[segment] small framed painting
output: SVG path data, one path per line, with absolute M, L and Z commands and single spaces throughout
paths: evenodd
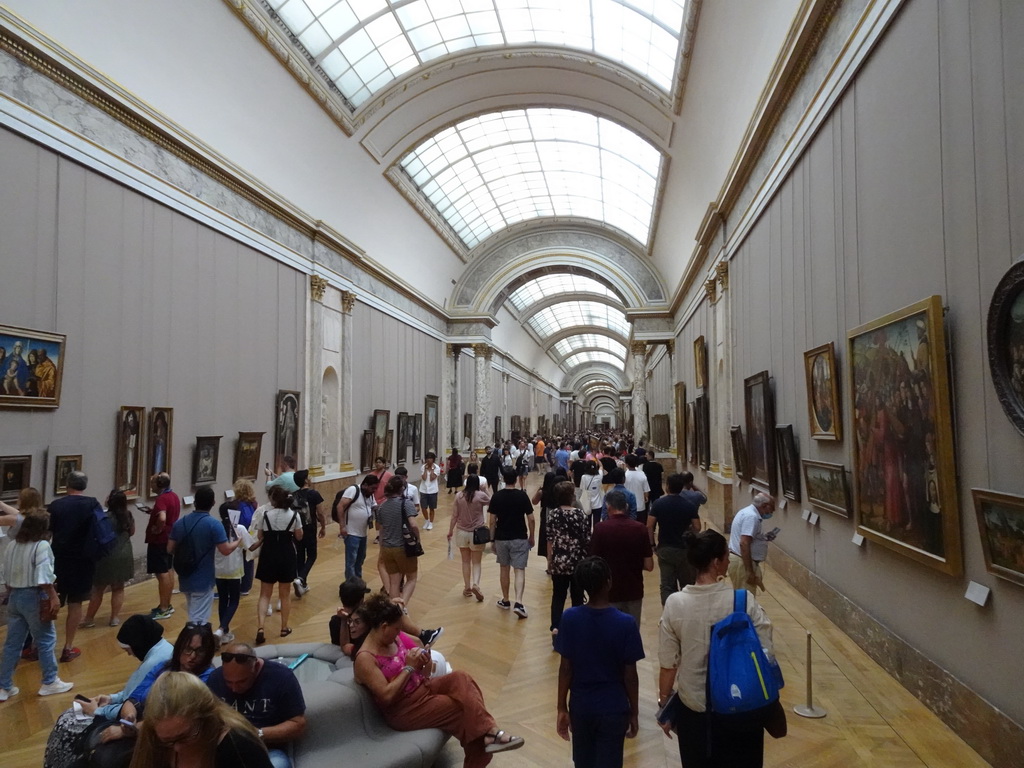
M 215 483 L 217 479 L 219 460 L 219 444 L 222 436 L 197 436 L 193 462 L 192 486 Z
M 771 431 L 774 424 L 774 404 L 768 371 L 763 371 L 745 379 L 745 410 L 747 433 L 747 457 L 749 465 L 749 481 L 768 488 L 772 495 L 776 494 L 776 468 L 775 441 Z
M 145 421 L 145 408 L 136 406 L 121 406 L 118 413 L 115 449 L 115 470 L 114 487 L 124 492 L 129 500 L 139 496 L 139 479 L 143 463 L 142 452 L 143 425 Z
M 372 428 L 374 437 L 373 452 L 373 458 L 375 462 L 377 457 L 383 457 L 389 465 L 393 458 L 393 452 L 388 451 L 387 440 L 390 412 L 389 410 L 378 409 L 374 411 L 372 421 Z
M 1024 586 L 1024 497 L 983 489 L 971 488 L 987 570 L 998 577 Z M 938 515 L 934 515 L 936 525 L 940 523 Z
M 383 455 L 388 466 L 393 466 L 391 463 L 394 457 L 394 440 L 395 430 L 387 430 Z
M 417 413 L 412 416 L 413 422 L 413 462 L 420 462 L 422 459 L 421 447 L 423 444 L 423 431 L 424 423 L 423 414 Z
M 429 451 L 439 454 L 439 400 L 438 396 L 432 395 L 426 395 L 424 405 L 423 447 L 425 453 Z
M 733 461 L 736 475 L 745 480 L 749 480 L 748 473 L 749 469 L 747 465 L 746 446 L 744 441 L 742 427 L 738 425 L 733 425 L 730 429 L 730 436 L 733 455 Z
M 802 463 L 804 476 L 809 502 L 816 507 L 847 518 L 850 516 L 850 494 L 844 465 L 804 459 Z
M 243 478 L 252 481 L 257 479 L 262 442 L 263 432 L 238 432 L 233 470 L 233 479 Z
M 279 390 L 276 397 L 275 410 L 275 433 L 274 472 L 279 473 L 285 471 L 284 457 L 289 456 L 298 461 L 298 445 L 300 414 L 300 393 L 296 391 Z
M 800 467 L 799 456 L 792 424 L 776 425 L 776 438 L 780 472 L 782 481 L 782 493 L 785 498 L 799 502 L 801 497 Z
M 0 407 L 31 408 L 55 408 L 59 407 L 64 363 L 65 335 L 10 326 L 0 325 Z
M 813 439 L 838 441 L 842 439 L 842 421 L 841 402 L 839 398 L 839 385 L 834 342 L 829 343 L 804 352 L 808 412 L 810 434 Z
M 698 389 L 707 387 L 708 383 L 708 374 L 707 345 L 703 335 L 694 340 L 695 383 Z
M 23 455 L 21 456 L 8 456 L 0 457 L 0 500 L 7 502 L 17 501 L 20 491 L 31 485 L 31 456 Z
M 360 464 L 361 472 L 368 472 L 373 469 L 375 456 L 373 455 L 374 443 L 374 431 L 371 429 L 363 432 L 361 443 L 360 458 Z
M 173 425 L 173 409 L 166 407 L 162 408 L 153 408 L 150 413 L 150 422 L 148 435 L 147 458 L 145 481 L 148 497 L 152 498 L 157 495 L 157 491 L 152 482 L 152 478 L 161 472 L 171 473 L 171 456 Z
M 54 472 L 53 496 L 59 496 L 66 495 L 67 491 L 67 480 L 72 471 L 81 471 L 83 466 L 83 458 L 82 454 L 65 454 L 55 456 L 53 468 Z

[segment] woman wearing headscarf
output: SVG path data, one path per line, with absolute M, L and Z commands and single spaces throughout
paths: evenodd
M 133 615 L 124 621 L 117 634 L 117 642 L 124 651 L 141 662 L 121 690 L 112 694 L 102 694 L 84 701 L 78 701 L 58 718 L 48 740 L 43 765 L 47 768 L 64 768 L 71 765 L 79 756 L 78 745 L 80 734 L 95 721 L 116 721 L 121 706 L 152 670 L 160 668 L 170 660 L 174 647 L 163 637 L 164 627 L 148 615 Z

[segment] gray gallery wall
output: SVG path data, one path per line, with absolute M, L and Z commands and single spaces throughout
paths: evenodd
M 0 454 L 32 452 L 32 484 L 44 487 L 43 454 L 82 452 L 92 492 L 103 498 L 113 485 L 116 418 L 120 405 L 174 408 L 171 468 L 173 487 L 183 495 L 189 493 L 195 435 L 222 435 L 216 490 L 231 487 L 234 449 L 238 431 L 265 431 L 261 461 L 272 460 L 275 398 L 278 389 L 303 389 L 306 279 L 304 275 L 8 131 L 0 134 L 0 219 L 0 324 L 67 334 L 60 407 L 55 410 L 1 410 Z M 52 473 L 46 473 L 45 486 L 52 486 Z
M 844 378 L 847 374 L 846 331 L 936 293 L 948 309 L 946 326 L 951 348 L 958 490 L 965 575 L 950 577 L 869 541 L 863 548 L 852 545 L 853 521 L 825 513 L 813 528 L 801 520 L 801 504 L 775 514 L 784 532 L 776 545 L 900 637 L 1019 723 L 1024 723 L 1024 703 L 1015 674 L 1024 651 L 1024 588 L 987 574 L 970 492 L 972 486 L 1024 494 L 1024 438 L 1014 430 L 998 403 L 990 380 L 985 341 L 986 312 L 997 281 L 1024 252 L 1024 50 L 1024 5 L 1016 2 L 969 3 L 922 0 L 907 4 L 744 241 L 731 255 L 729 296 L 734 340 L 732 394 L 736 423 L 743 423 L 743 378 L 766 369 L 773 375 L 777 422 L 794 424 L 802 456 L 852 466 L 852 418 L 848 386 L 843 391 L 844 440 L 839 444 L 808 440 L 803 351 L 834 340 Z M 990 602 L 983 609 L 963 598 L 971 579 L 992 588 Z M 683 350 L 703 331 L 699 311 L 677 339 Z M 683 355 L 686 380 L 692 388 L 692 355 Z

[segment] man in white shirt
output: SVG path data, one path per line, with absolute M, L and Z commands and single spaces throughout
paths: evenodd
M 439 480 L 441 473 L 440 466 L 435 462 L 436 456 L 434 452 L 426 452 L 426 462 L 422 465 L 419 488 L 420 503 L 425 521 L 424 530 L 432 530 L 437 503 L 437 498 L 439 490 Z
M 339 526 L 339 537 L 345 540 L 345 579 L 362 578 L 362 566 L 366 556 L 368 531 L 376 506 L 374 493 L 380 480 L 372 473 L 365 477 L 359 487 L 352 485 L 336 496 L 334 506 L 335 516 Z
M 638 468 L 639 464 L 638 457 L 631 454 L 626 457 L 627 468 L 625 475 L 624 486 L 633 493 L 636 499 L 636 519 L 642 523 L 646 524 L 647 518 L 647 503 L 649 498 L 650 488 L 649 480 L 644 472 Z
M 762 521 L 768 519 L 773 515 L 776 505 L 774 498 L 767 493 L 759 493 L 753 497 L 752 504 L 736 513 L 732 523 L 729 546 L 730 556 L 728 575 L 735 589 L 747 589 L 755 594 L 758 587 L 764 590 L 760 564 L 766 559 L 768 543 L 774 539 L 774 535 L 762 533 Z

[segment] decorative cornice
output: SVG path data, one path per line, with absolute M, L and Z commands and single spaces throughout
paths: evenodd
M 357 301 L 357 297 L 355 293 L 350 291 L 341 291 L 342 308 L 343 314 L 350 315 Z
M 312 299 L 317 302 L 322 302 L 329 282 L 323 277 L 313 274 L 315 275 L 310 275 L 310 291 Z

